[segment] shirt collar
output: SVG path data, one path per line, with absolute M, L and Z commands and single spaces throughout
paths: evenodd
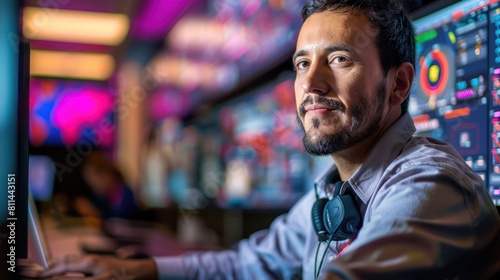
M 412 119 L 408 112 L 406 113 L 395 122 L 382 136 L 372 149 L 366 158 L 360 166 L 354 173 L 348 182 L 356 194 L 366 204 L 375 190 L 382 176 L 386 169 L 401 152 L 403 148 L 415 131 L 415 127 Z

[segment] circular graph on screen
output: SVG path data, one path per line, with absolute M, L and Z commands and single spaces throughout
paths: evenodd
M 417 87 L 417 93 L 422 100 L 426 100 L 430 103 L 434 102 L 438 99 L 450 99 L 454 90 L 455 76 L 455 72 L 454 53 L 449 46 L 442 44 L 435 44 L 424 50 L 419 58 L 419 68 Z

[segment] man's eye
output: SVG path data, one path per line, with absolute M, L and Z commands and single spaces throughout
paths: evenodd
M 333 58 L 332 63 L 337 63 L 335 64 L 341 63 L 345 63 L 349 62 L 349 59 L 347 57 L 341 56 L 337 56 Z
M 306 61 L 300 61 L 296 64 L 296 68 L 298 69 L 302 69 L 308 66 L 310 64 Z

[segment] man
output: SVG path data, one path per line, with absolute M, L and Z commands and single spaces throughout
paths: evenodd
M 308 193 L 285 215 L 276 219 L 268 230 L 255 233 L 247 240 L 241 240 L 233 250 L 190 254 L 185 256 L 128 261 L 98 257 L 72 258 L 58 262 L 46 275 L 52 275 L 69 271 L 79 271 L 96 274 L 99 279 L 113 276 L 113 271 L 124 271 L 137 279 L 224 279 L 314 279 L 318 274 L 321 279 L 486 279 L 494 277 L 494 267 L 500 270 L 499 251 L 500 220 L 482 181 L 464 162 L 450 145 L 432 139 L 412 137 L 415 129 L 407 110 L 408 98 L 414 75 L 414 34 L 410 21 L 397 1 L 313 0 L 303 8 L 304 22 L 299 35 L 293 61 L 296 71 L 295 92 L 299 122 L 305 131 L 303 140 L 306 150 L 313 155 L 331 155 L 336 167 L 318 181 L 319 188 Z M 332 193 L 344 197 L 351 206 L 342 210 L 353 216 L 331 222 L 337 212 L 331 210 Z M 338 236 L 333 226 L 336 221 L 343 225 Z M 314 203 L 327 196 L 326 206 Z

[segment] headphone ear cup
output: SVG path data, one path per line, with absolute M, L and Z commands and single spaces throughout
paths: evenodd
M 357 233 L 360 227 L 361 219 L 359 212 L 355 203 L 351 195 L 345 194 L 347 195 L 340 195 L 336 196 L 325 205 L 323 216 L 323 225 L 325 226 L 326 230 L 332 237 L 332 239 L 336 241 L 348 239 Z
M 324 220 L 323 216 L 325 216 L 323 214 L 325 207 L 329 201 L 327 198 L 320 198 L 322 199 L 317 199 L 313 205 L 312 210 L 312 220 L 313 226 L 320 242 L 325 241 L 327 241 L 329 237 L 329 233 L 326 228 L 323 221 Z

